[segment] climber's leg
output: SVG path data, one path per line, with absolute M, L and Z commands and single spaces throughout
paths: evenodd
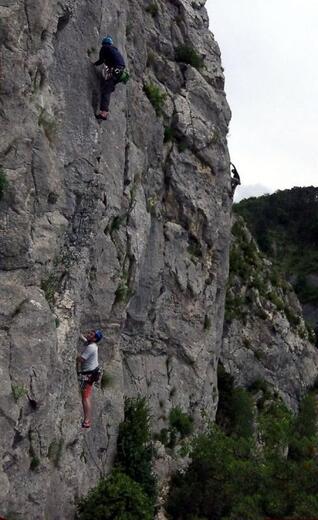
M 102 119 L 107 119 L 108 114 L 109 110 L 109 106 L 110 102 L 111 94 L 115 89 L 115 87 L 116 83 L 115 78 L 111 77 L 110 79 L 106 80 L 103 78 L 101 78 L 101 94 L 100 113 L 98 117 Z
M 84 415 L 83 427 L 89 427 L 91 426 L 92 414 L 92 405 L 91 401 L 93 386 L 91 383 L 85 383 L 84 389 L 82 391 L 82 403 L 83 407 Z

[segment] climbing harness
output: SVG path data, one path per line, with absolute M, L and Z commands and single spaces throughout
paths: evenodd
M 114 77 L 116 78 L 117 83 L 122 83 L 127 84 L 130 78 L 129 71 L 125 68 L 113 68 L 109 67 L 105 64 L 104 63 L 102 68 L 101 73 L 104 79 L 107 81 Z
M 98 386 L 98 382 L 99 382 L 101 378 L 102 370 L 99 366 L 97 368 L 91 371 L 87 372 L 80 372 L 78 376 L 79 385 L 81 390 L 84 390 L 86 384 L 94 384 Z

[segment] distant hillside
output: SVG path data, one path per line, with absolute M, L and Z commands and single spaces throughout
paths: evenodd
M 261 250 L 268 255 L 279 269 L 284 272 L 292 283 L 303 306 L 305 317 L 313 324 L 318 318 L 318 187 L 296 187 L 290 190 L 278 191 L 274 194 L 246 199 L 235 205 L 235 211 L 245 219 Z

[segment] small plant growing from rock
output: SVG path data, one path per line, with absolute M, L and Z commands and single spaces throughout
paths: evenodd
M 54 465 L 56 467 L 58 467 L 60 461 L 62 456 L 63 448 L 64 444 L 64 441 L 61 437 L 59 440 L 53 440 L 49 447 L 48 452 L 48 457 Z
M 8 186 L 8 182 L 7 177 L 3 169 L 4 168 L 0 168 L 0 201 L 3 197 L 4 193 Z
M 210 330 L 211 328 L 211 318 L 207 315 L 205 315 L 204 324 L 204 330 Z
M 44 291 L 45 297 L 47 301 L 50 305 L 52 305 L 54 301 L 54 295 L 57 289 L 58 285 L 58 280 L 57 276 L 53 273 L 51 273 L 45 278 L 41 281 L 41 289 Z
M 151 2 L 146 8 L 145 11 L 150 14 L 151 14 L 152 17 L 156 17 L 158 14 L 159 10 L 158 6 L 155 2 Z
M 195 237 L 189 237 L 189 239 L 188 252 L 192 259 L 195 259 L 202 258 L 202 251 L 200 243 Z
M 153 196 L 148 198 L 146 202 L 146 204 L 147 212 L 154 216 L 156 215 L 156 208 L 158 201 L 156 196 L 155 195 Z
M 164 102 L 166 98 L 166 93 L 161 90 L 158 86 L 151 82 L 150 83 L 146 83 L 144 86 L 144 91 L 155 110 L 158 117 L 162 114 L 162 109 Z
M 12 384 L 12 393 L 14 398 L 16 402 L 22 397 L 24 397 L 27 393 L 27 391 L 23 385 L 16 385 Z
M 126 26 L 126 37 L 127 37 L 131 34 L 133 26 L 129 21 Z
M 204 60 L 202 56 L 200 56 L 194 48 L 188 45 L 181 45 L 176 48 L 176 61 L 188 64 L 199 70 L 204 66 Z
M 100 385 L 102 390 L 107 389 L 105 388 L 111 387 L 113 382 L 113 378 L 109 373 L 105 372 L 103 372 Z
M 118 231 L 125 221 L 126 215 L 118 215 L 113 218 L 113 219 L 110 226 L 110 233 L 115 232 L 113 231 Z
M 169 142 L 173 140 L 174 136 L 173 128 L 171 127 L 165 127 L 164 130 L 164 143 L 165 143 Z
M 40 464 L 40 460 L 34 448 L 33 443 L 33 432 L 30 430 L 28 434 L 30 446 L 29 444 L 30 467 L 31 472 L 32 471 L 35 471 L 38 467 Z

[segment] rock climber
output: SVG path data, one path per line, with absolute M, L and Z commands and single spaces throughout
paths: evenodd
M 231 180 L 232 198 L 234 195 L 234 193 L 237 186 L 241 184 L 241 182 L 240 177 L 236 168 L 233 163 L 230 163 L 231 167 L 232 167 L 231 173 L 232 175 Z
M 316 338 L 316 347 L 318 347 L 318 322 L 317 320 L 314 330 Z
M 101 91 L 100 112 L 96 117 L 99 119 L 106 120 L 109 114 L 109 107 L 111 94 L 115 89 L 116 86 L 119 82 L 125 68 L 125 62 L 123 57 L 117 48 L 113 44 L 113 40 L 111 36 L 108 36 L 103 38 L 98 60 L 93 64 L 96 66 L 103 65 L 100 81 L 101 81 Z
M 83 410 L 84 414 L 84 418 L 82 424 L 82 428 L 90 428 L 92 419 L 92 405 L 91 401 L 93 386 L 93 382 L 97 382 L 100 376 L 100 371 L 98 363 L 98 348 L 97 344 L 103 337 L 102 331 L 94 330 L 87 333 L 81 337 L 85 344 L 85 348 L 81 354 L 77 356 L 76 365 L 78 375 L 81 388 Z

